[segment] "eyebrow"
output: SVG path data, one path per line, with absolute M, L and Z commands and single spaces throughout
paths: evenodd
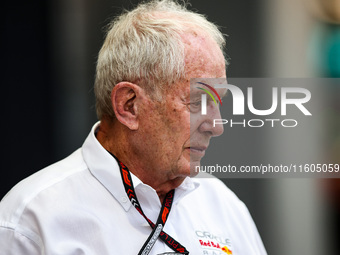
M 214 93 L 218 98 L 221 104 L 222 104 L 222 102 L 220 96 L 215 89 L 216 88 L 214 88 L 211 86 L 205 83 L 201 82 L 196 82 L 203 85 L 207 87 L 212 91 L 214 92 Z M 212 96 L 209 92 L 205 90 L 210 96 Z M 204 90 L 203 87 L 202 89 Z
M 227 95 L 228 91 L 228 89 L 226 89 L 224 93 L 220 95 L 212 86 L 202 82 L 197 82 L 194 84 L 199 84 L 204 85 L 206 86 L 222 99 L 223 98 Z M 202 94 L 205 92 L 201 90 L 197 90 L 199 91 L 195 91 L 195 94 Z

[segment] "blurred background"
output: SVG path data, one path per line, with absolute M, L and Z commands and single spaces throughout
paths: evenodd
M 107 0 L 50 0 L 22 1 L 18 0 L 4 3 L 1 12 L 1 78 L 3 113 L 2 124 L 4 136 L 2 137 L 3 151 L 2 155 L 0 197 L 4 196 L 16 183 L 40 169 L 65 157 L 81 146 L 96 119 L 93 90 L 96 58 L 104 38 L 103 27 L 118 13 L 124 8 L 129 9 L 139 1 Z M 192 0 L 190 8 L 207 15 L 209 19 L 219 25 L 227 36 L 227 53 L 230 63 L 227 71 L 228 77 L 278 77 L 285 78 L 340 77 L 340 0 Z M 246 203 L 257 225 L 269 254 L 339 254 L 340 244 L 340 189 L 339 179 L 326 180 L 304 179 L 224 179 L 225 183 Z M 340 163 L 340 142 L 338 130 L 340 130 L 340 100 L 335 96 L 328 114 L 335 121 L 329 131 L 332 144 L 329 154 L 333 161 Z

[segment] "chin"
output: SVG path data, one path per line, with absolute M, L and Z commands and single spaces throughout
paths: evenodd
M 190 177 L 194 177 L 199 173 L 200 161 L 194 161 L 190 162 Z

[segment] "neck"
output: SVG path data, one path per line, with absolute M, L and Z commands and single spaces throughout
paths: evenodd
M 153 169 L 152 165 L 141 157 L 143 153 L 134 151 L 133 145 L 133 136 L 132 132 L 119 122 L 115 120 L 104 119 L 101 122 L 97 135 L 97 139 L 104 148 L 116 156 L 129 170 L 132 173 L 140 179 L 143 183 L 148 185 L 155 189 L 162 203 L 166 194 L 171 190 L 179 186 L 183 181 L 185 177 L 177 177 L 175 178 L 171 177 L 171 171 L 160 171 L 157 168 Z

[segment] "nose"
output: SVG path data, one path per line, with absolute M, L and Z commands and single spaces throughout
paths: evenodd
M 219 105 L 214 104 L 214 102 L 209 102 L 207 106 L 207 113 L 208 114 L 200 116 L 202 117 L 201 123 L 199 127 L 199 131 L 207 134 L 213 137 L 219 136 L 224 133 L 224 129 L 223 124 L 214 124 L 214 120 L 217 119 L 221 119 L 221 115 Z

